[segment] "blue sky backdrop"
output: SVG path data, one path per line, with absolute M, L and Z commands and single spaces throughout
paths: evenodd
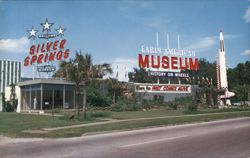
M 69 42 L 65 46 L 71 50 L 71 57 L 74 57 L 75 50 L 81 50 L 92 54 L 95 63 L 100 63 L 107 62 L 112 63 L 115 72 L 120 71 L 120 80 L 126 80 L 124 74 L 137 66 L 137 55 L 140 50 L 141 45 L 152 46 L 156 46 L 155 34 L 159 31 L 159 47 L 163 48 L 167 48 L 167 32 L 170 36 L 170 48 L 177 48 L 177 35 L 180 34 L 180 44 L 181 48 L 187 48 L 195 50 L 197 58 L 205 58 L 212 63 L 215 59 L 216 53 L 219 48 L 219 30 L 223 29 L 225 40 L 225 48 L 228 67 L 234 67 L 239 63 L 250 59 L 250 1 L 246 0 L 171 0 L 142 1 L 124 0 L 117 1 L 113 0 L 95 1 L 10 1 L 0 0 L 0 59 L 17 60 L 23 62 L 24 57 L 28 55 L 30 46 L 32 41 L 27 38 L 27 31 L 33 26 L 41 33 L 43 27 L 39 24 L 44 22 L 47 17 L 50 22 L 56 23 L 52 27 L 53 32 L 61 26 L 66 29 L 64 38 Z M 22 69 L 22 76 L 31 76 L 32 67 Z

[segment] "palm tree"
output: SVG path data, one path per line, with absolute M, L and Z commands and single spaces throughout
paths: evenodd
M 83 83 L 83 110 L 84 118 L 86 118 L 87 114 L 86 116 L 87 108 L 87 86 L 89 82 L 90 77 L 92 74 L 93 73 L 92 70 L 93 63 L 92 62 L 92 56 L 89 54 L 87 53 L 83 56 L 82 54 L 79 58 L 81 63 L 83 63 L 83 65 L 81 65 L 81 67 L 83 71 L 83 81 L 82 79 Z
M 75 89 L 77 100 L 75 110 L 76 108 L 76 116 L 79 117 L 80 111 L 79 112 L 80 105 L 79 107 L 80 90 L 80 86 L 85 84 L 85 83 L 87 79 L 85 78 L 88 78 L 89 68 L 92 63 L 91 55 L 89 54 L 85 54 L 85 56 L 80 52 L 82 51 L 76 51 L 75 58 L 68 61 L 61 61 L 59 66 L 59 70 L 54 74 L 54 77 L 62 77 L 66 79 L 67 81 L 71 81 L 75 83 Z
M 110 64 L 106 63 L 102 64 L 95 65 L 93 66 L 92 71 L 93 75 L 92 73 L 92 78 L 104 78 L 102 77 L 108 74 L 111 74 L 113 72 L 111 67 Z
M 67 75 L 67 68 L 70 63 L 72 63 L 72 61 L 67 62 L 67 61 L 64 60 L 60 62 L 59 66 L 59 70 L 57 70 L 53 76 L 53 77 L 68 78 Z
M 120 82 L 115 78 L 110 78 L 107 80 L 108 84 L 112 85 L 111 86 L 110 91 L 112 95 L 112 99 L 113 105 L 115 105 L 117 101 L 117 98 L 123 96 L 125 91 L 127 90 L 127 89 L 126 85 L 121 82 Z
M 79 117 L 79 107 L 80 89 L 80 84 L 82 84 L 83 76 L 83 71 L 80 65 L 82 65 L 82 64 L 79 59 L 80 58 L 80 54 L 77 52 L 76 51 L 76 55 L 74 60 L 70 59 L 70 60 L 66 65 L 65 63 L 62 71 L 65 75 L 66 80 L 67 80 L 71 81 L 75 83 L 75 89 L 77 101 L 76 104 L 76 116 Z
M 63 77 L 70 81 L 74 82 L 76 86 L 76 93 L 78 100 L 80 96 L 80 85 L 83 85 L 83 110 L 84 118 L 86 118 L 87 106 L 86 102 L 87 100 L 87 92 L 86 90 L 90 80 L 94 80 L 97 78 L 103 77 L 105 75 L 109 73 L 113 73 L 109 63 L 108 65 L 107 63 L 97 65 L 93 65 L 92 60 L 92 55 L 87 53 L 83 55 L 81 51 L 82 50 L 76 51 L 75 59 L 70 59 L 69 62 L 65 61 L 60 62 L 60 67 L 58 71 L 56 72 L 54 76 L 61 77 Z M 76 106 L 76 115 L 79 116 L 79 103 L 77 103 Z

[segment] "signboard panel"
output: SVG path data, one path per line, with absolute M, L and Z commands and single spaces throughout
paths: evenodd
M 141 53 L 152 54 L 159 54 L 171 56 L 184 56 L 195 57 L 195 51 L 191 50 L 184 49 L 180 50 L 182 49 L 176 49 L 162 48 L 156 47 L 158 48 L 153 47 L 143 46 L 141 46 Z
M 56 67 L 54 66 L 47 65 L 45 66 L 38 66 L 37 69 L 38 72 L 52 72 L 56 71 Z
M 176 56 L 167 56 L 163 55 L 163 56 L 160 55 L 138 54 L 138 63 L 140 68 L 145 68 L 152 71 L 170 71 L 179 72 L 182 70 L 193 70 L 197 71 L 199 68 L 199 62 L 197 58 L 178 57 Z
M 196 53 L 192 50 L 180 49 L 165 49 L 157 47 L 152 47 L 142 46 L 140 51 L 138 55 L 138 66 L 141 68 L 145 68 L 146 70 L 155 71 L 166 71 L 177 72 L 181 72 L 181 70 L 192 70 L 197 71 L 199 68 L 199 63 L 198 58 L 194 58 Z
M 191 93 L 191 85 L 187 85 L 181 84 L 182 85 L 174 84 L 158 84 L 142 83 L 135 83 L 135 92 L 139 92 L 146 93 L 144 92 L 155 93 Z
M 185 78 L 189 77 L 189 74 L 187 73 L 173 72 L 169 72 L 155 71 L 148 71 L 148 76 L 152 76 L 163 77 L 176 77 Z
M 61 26 L 57 29 L 55 29 L 56 33 L 53 33 L 51 28 L 55 24 L 50 22 L 49 22 L 47 18 L 44 23 L 40 23 L 44 27 L 42 28 L 41 33 L 32 26 L 31 30 L 27 30 L 29 39 L 32 39 L 32 44 L 29 50 L 29 54 L 25 57 L 24 62 L 24 66 L 27 67 L 33 65 L 33 66 L 37 66 L 37 71 L 40 72 L 52 72 L 56 70 L 56 67 L 52 65 L 54 61 L 59 61 L 68 59 L 70 54 L 70 49 L 67 49 L 66 44 L 67 44 L 67 40 L 62 38 L 66 29 L 61 27 Z M 36 45 L 35 43 L 35 39 L 39 38 L 38 39 Z M 40 41 L 43 40 L 47 40 L 43 42 Z M 42 65 L 43 66 L 38 66 L 38 65 Z

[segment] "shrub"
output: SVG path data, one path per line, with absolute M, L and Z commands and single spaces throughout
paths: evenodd
M 5 104 L 3 106 L 4 111 L 8 112 L 12 112 L 16 110 L 15 109 L 17 108 L 17 100 L 12 100 L 14 101 L 9 101 L 5 102 Z
M 123 106 L 120 105 L 120 104 L 116 104 L 111 106 L 111 111 L 119 112 L 124 111 L 123 108 L 124 110 Z
M 90 112 L 87 114 L 91 117 L 96 117 L 94 118 L 101 117 L 107 117 L 111 115 L 111 113 L 110 112 L 96 111 L 94 112 Z
M 137 111 L 141 109 L 137 104 L 127 104 L 125 107 L 125 111 Z
M 191 111 L 197 111 L 198 109 L 198 105 L 196 101 L 197 100 L 192 100 L 192 102 L 188 104 L 188 110 Z
M 95 106 L 103 107 L 110 106 L 110 105 L 112 101 L 113 100 L 109 97 L 108 96 L 104 96 L 100 94 L 97 92 L 92 92 L 86 95 L 88 95 L 87 97 L 87 101 L 90 105 Z
M 167 103 L 166 105 L 170 108 L 174 110 L 177 110 L 178 107 L 187 107 L 188 109 L 189 105 L 193 104 L 192 97 L 190 96 L 186 96 L 188 97 L 179 97 L 174 99 L 176 100 L 168 102 Z
M 137 111 L 141 109 L 142 108 L 140 104 L 139 104 L 134 101 L 122 100 L 123 101 L 119 101 L 119 102 L 112 106 L 111 107 L 111 111 L 121 112 L 122 111 Z
M 153 96 L 154 102 L 154 103 L 159 104 L 163 104 L 164 102 L 164 97 L 160 95 L 155 95 Z
M 188 110 L 191 111 L 197 111 L 198 107 L 197 104 L 189 104 L 188 106 Z
M 178 105 L 174 102 L 169 102 L 168 104 L 169 108 L 174 109 L 172 110 L 177 110 Z
M 179 105 L 182 105 L 187 106 L 193 102 L 192 99 L 192 97 L 190 96 L 186 96 L 188 97 L 181 97 L 175 98 L 174 102 Z
M 142 102 L 142 108 L 145 109 L 150 109 L 154 106 L 152 105 L 155 105 L 155 101 L 151 100 L 149 100 L 143 99 Z

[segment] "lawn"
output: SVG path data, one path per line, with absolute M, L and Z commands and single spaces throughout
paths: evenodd
M 153 126 L 166 125 L 181 124 L 186 123 L 208 121 L 212 120 L 232 118 L 239 117 L 250 117 L 250 110 L 244 111 L 240 111 L 220 113 L 207 113 L 210 112 L 222 112 L 224 111 L 212 110 L 202 110 L 197 113 L 204 113 L 201 115 L 197 115 L 183 114 L 184 110 L 169 110 L 163 109 L 161 110 L 142 111 L 122 112 L 96 112 L 91 116 L 96 116 L 86 120 L 76 120 L 78 119 L 70 120 L 64 116 L 57 117 L 36 115 L 25 114 L 9 113 L 4 112 L 0 113 L 0 135 L 3 135 L 13 137 L 68 137 L 79 136 L 85 133 L 103 131 L 133 129 Z M 103 125 L 95 125 L 87 127 L 71 128 L 69 129 L 57 130 L 46 133 L 25 133 L 21 131 L 26 130 L 39 130 L 43 128 L 59 127 L 77 124 L 84 124 L 93 122 L 104 121 L 97 118 L 102 116 L 114 119 L 118 119 L 123 122 L 115 122 Z M 128 119 L 135 119 L 137 118 L 151 118 L 146 120 L 125 120 Z M 158 117 L 166 117 L 168 116 L 175 116 L 177 117 L 162 118 Z
M 7 136 L 15 137 L 20 136 L 23 130 L 27 130 L 32 129 L 32 130 L 47 127 L 56 127 L 70 125 L 76 124 L 83 123 L 95 122 L 97 120 L 89 120 L 85 121 L 73 120 L 65 119 L 65 117 L 63 116 L 59 117 L 35 115 L 27 114 L 21 114 L 5 112 L 0 112 L 0 135 L 3 134 Z
M 242 117 L 250 117 L 250 111 L 246 111 L 244 112 L 230 112 L 217 114 L 213 114 L 191 115 L 186 115 L 178 117 L 162 118 L 155 118 L 144 120 L 133 120 L 121 122 L 113 123 L 102 125 L 97 125 L 88 127 L 84 127 L 68 129 L 59 130 L 53 131 L 49 133 L 43 134 L 33 134 L 29 136 L 36 137 L 49 137 L 53 138 L 62 137 L 75 137 L 80 136 L 85 133 L 94 132 L 110 131 L 115 130 L 128 130 L 141 128 L 159 126 L 165 125 L 163 126 L 181 124 L 196 122 L 200 122 L 224 119 Z
M 183 115 L 183 110 L 170 110 L 160 109 L 156 109 L 158 110 L 142 111 L 138 111 L 122 112 L 111 112 L 111 113 L 110 117 L 116 119 L 127 119 L 144 118 L 159 117 L 172 116 Z
M 109 118 L 110 117 L 116 119 L 126 119 L 145 118 L 159 117 L 172 116 L 177 116 L 185 114 L 197 114 L 216 113 L 226 112 L 243 111 L 250 111 L 250 108 L 233 108 L 229 109 L 200 109 L 196 111 L 189 111 L 184 109 L 174 110 L 159 109 L 147 111 L 133 111 L 127 112 L 129 111 L 119 112 L 110 112 Z

